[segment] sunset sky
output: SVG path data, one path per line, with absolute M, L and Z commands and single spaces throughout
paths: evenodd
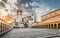
M 50 12 L 56 10 L 60 8 L 60 0 L 2 0 L 5 2 L 9 1 L 8 2 L 10 1 L 11 3 L 15 3 L 16 6 L 12 5 L 14 7 L 18 6 L 16 7 L 22 9 L 23 9 L 24 12 L 27 12 L 28 9 L 31 9 L 29 11 L 35 10 L 37 19 L 37 21 L 42 21 L 40 20 L 41 18 L 39 17 Z

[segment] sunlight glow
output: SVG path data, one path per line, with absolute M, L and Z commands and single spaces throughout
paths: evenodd
M 0 0 L 1 1 L 3 0 Z
M 11 4 L 8 4 L 2 1 L 5 5 L 6 8 L 2 7 L 0 7 L 0 19 L 3 19 L 5 22 L 10 23 L 14 22 L 14 21 L 16 17 L 16 11 L 14 11 L 14 5 L 13 7 L 9 5 Z M 6 11 L 6 9 L 7 9 L 7 10 Z M 11 11 L 11 9 L 12 9 L 12 10 Z M 14 13 L 14 14 L 13 15 L 13 13 Z

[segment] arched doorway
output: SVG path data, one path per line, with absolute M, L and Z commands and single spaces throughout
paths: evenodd
M 58 23 L 58 29 L 60 29 L 60 23 Z
M 54 23 L 54 29 L 58 28 L 57 27 L 56 23 L 55 25 Z
M 50 23 L 48 27 L 50 30 Z
M 53 24 L 51 24 L 51 29 L 53 29 Z

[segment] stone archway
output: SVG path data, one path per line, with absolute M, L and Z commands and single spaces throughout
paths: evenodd
M 51 24 L 51 29 L 53 29 L 53 24 Z
M 49 30 L 50 28 L 50 23 L 48 26 Z
M 60 29 L 60 23 L 58 23 L 58 29 Z
M 54 24 L 54 29 L 56 29 L 57 28 L 57 24 Z

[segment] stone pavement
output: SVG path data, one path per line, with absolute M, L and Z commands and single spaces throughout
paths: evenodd
M 18 29 L 15 29 L 9 32 L 5 35 L 2 37 L 0 38 L 40 38 L 51 37 L 56 38 L 60 38 L 60 37 L 52 37 L 55 36 L 60 36 L 60 30 L 54 29 L 36 29 L 28 28 L 20 29 L 22 28 Z

